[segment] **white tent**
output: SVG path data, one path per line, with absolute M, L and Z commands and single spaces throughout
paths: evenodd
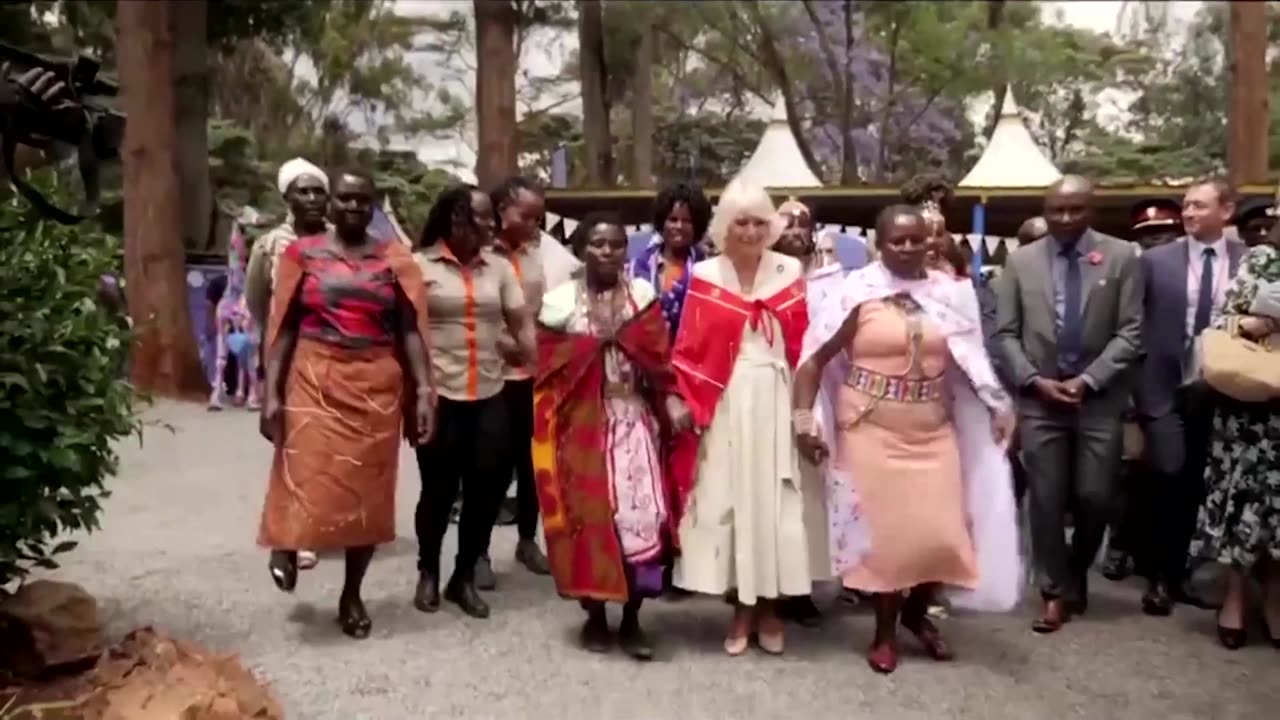
M 1063 176 L 1035 143 L 1024 123 L 1011 88 L 1007 88 L 999 118 L 993 133 L 982 155 L 966 176 L 957 185 L 962 188 L 1043 188 L 1055 182 Z
M 789 126 L 784 102 L 780 97 L 774 105 L 771 117 L 756 149 L 748 161 L 737 173 L 736 180 L 761 187 L 778 188 L 822 187 L 822 183 L 804 160 Z

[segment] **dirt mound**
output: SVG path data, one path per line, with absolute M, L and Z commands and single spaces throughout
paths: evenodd
M 217 720 L 284 720 L 283 710 L 235 657 L 213 655 L 183 641 L 171 638 L 148 627 L 131 632 L 123 641 L 105 651 L 91 671 L 44 682 L 32 682 L 0 692 L 0 716 L 10 720 Z

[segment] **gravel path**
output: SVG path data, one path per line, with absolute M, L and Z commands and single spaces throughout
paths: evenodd
M 1097 581 L 1091 614 L 1052 638 L 1033 636 L 1028 627 L 1030 611 L 1008 616 L 954 618 L 945 625 L 961 659 L 950 665 L 934 665 L 912 649 L 895 676 L 878 678 L 865 666 L 861 653 L 870 638 L 871 619 L 855 611 L 839 612 L 822 631 L 794 630 L 785 658 L 727 658 L 719 648 L 727 609 L 715 600 L 652 603 L 646 610 L 647 626 L 660 644 L 660 661 L 641 667 L 619 656 L 590 656 L 573 646 L 581 611 L 555 595 L 550 580 L 529 575 L 513 563 L 514 529 L 500 528 L 493 546 L 501 590 L 487 595 L 495 613 L 489 621 L 473 621 L 450 609 L 428 617 L 409 605 L 415 575 L 412 512 L 419 484 L 412 454 L 404 451 L 398 541 L 378 553 L 364 593 L 375 625 L 371 639 L 353 643 L 333 623 L 342 562 L 328 558 L 302 577 L 295 596 L 280 594 L 270 583 L 263 553 L 253 544 L 270 452 L 256 434 L 256 418 L 236 410 L 212 415 L 199 406 L 165 403 L 151 414 L 174 429 L 149 428 L 142 445 L 127 443 L 101 531 L 68 557 L 57 577 L 81 583 L 101 600 L 115 634 L 149 623 L 221 650 L 239 652 L 252 669 L 269 682 L 292 720 L 398 720 L 402 718 L 546 718 L 572 716 L 618 719 L 681 718 L 930 719 L 947 718 L 1234 719 L 1274 717 L 1280 704 L 1280 653 L 1259 642 L 1233 654 L 1215 644 L 1212 614 L 1183 608 L 1170 619 L 1145 618 L 1138 610 L 1139 588 Z M 451 532 L 445 558 L 453 556 Z

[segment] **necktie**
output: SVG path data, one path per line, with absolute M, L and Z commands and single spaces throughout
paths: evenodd
M 1066 373 L 1074 375 L 1076 371 L 1082 344 L 1082 279 L 1078 253 L 1074 247 L 1062 250 L 1061 254 L 1067 263 L 1064 281 L 1064 304 L 1061 335 L 1059 339 L 1059 349 L 1062 368 Z
M 1194 321 L 1194 335 L 1197 335 L 1209 325 L 1211 315 L 1214 295 L 1213 283 L 1215 278 L 1214 264 L 1215 252 L 1213 248 L 1204 248 L 1202 255 L 1202 269 Z

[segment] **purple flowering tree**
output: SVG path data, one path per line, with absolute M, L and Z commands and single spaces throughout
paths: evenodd
M 761 60 L 784 95 L 799 143 L 821 176 L 847 185 L 862 182 L 889 182 L 923 170 L 954 171 L 973 135 L 964 116 L 964 100 L 974 92 L 990 89 L 990 63 L 985 56 L 987 3 L 883 3 L 848 0 L 805 0 L 801 2 L 772 4 L 750 3 L 761 35 Z

